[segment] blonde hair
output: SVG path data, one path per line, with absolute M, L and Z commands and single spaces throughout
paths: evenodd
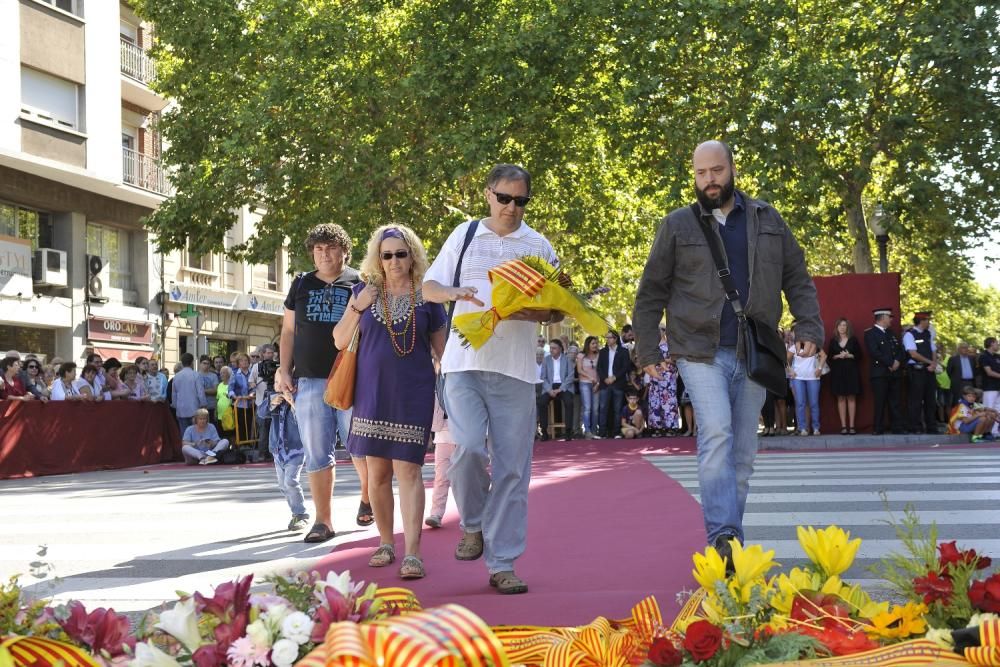
M 391 224 L 381 226 L 374 230 L 368 242 L 366 254 L 360 266 L 359 271 L 366 283 L 381 287 L 384 280 L 384 274 L 381 261 L 381 244 L 385 230 L 396 229 L 404 236 L 403 240 L 410 252 L 411 261 L 410 276 L 418 289 L 429 266 L 426 251 L 420 239 L 413 230 L 403 225 Z
M 199 408 L 194 412 L 193 418 L 195 419 L 203 417 L 208 419 L 210 415 L 208 410 L 204 408 Z

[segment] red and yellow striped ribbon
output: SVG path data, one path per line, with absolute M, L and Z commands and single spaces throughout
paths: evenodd
M 297 663 L 297 667 L 508 667 L 510 662 L 501 644 L 483 620 L 460 605 L 448 604 L 436 608 L 359 624 L 344 622 L 331 625 L 323 644 Z
M 501 278 L 512 285 L 522 293 L 533 298 L 542 288 L 546 281 L 545 277 L 539 272 L 520 260 L 509 260 L 488 271 L 491 283 L 497 278 Z
M 967 661 L 972 664 L 984 667 L 1000 667 L 1000 620 L 986 621 L 979 628 L 981 646 L 966 648 L 964 654 Z
M 87 650 L 61 641 L 39 637 L 15 636 L 4 637 L 0 643 L 0 664 L 11 664 L 15 667 L 101 667 Z

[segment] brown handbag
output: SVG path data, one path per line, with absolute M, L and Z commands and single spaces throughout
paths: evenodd
M 360 326 L 355 329 L 351 342 L 347 347 L 339 352 L 329 375 L 324 394 L 324 400 L 327 405 L 340 410 L 347 410 L 353 406 L 357 368 L 357 350 L 360 332 Z

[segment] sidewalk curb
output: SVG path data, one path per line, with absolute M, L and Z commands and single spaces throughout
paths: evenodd
M 967 435 L 923 434 L 901 435 L 881 435 L 861 434 L 850 436 L 836 435 L 759 437 L 760 451 L 784 451 L 789 450 L 812 451 L 826 451 L 864 449 L 882 449 L 925 448 L 962 445 L 967 446 L 991 446 L 995 443 L 970 443 Z

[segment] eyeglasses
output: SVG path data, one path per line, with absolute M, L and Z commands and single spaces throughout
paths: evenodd
M 525 208 L 531 199 L 531 196 L 515 196 L 508 194 L 498 192 L 491 188 L 489 188 L 489 192 L 493 193 L 498 203 L 505 206 L 509 204 L 513 201 L 516 207 L 521 208 Z
M 394 257 L 398 259 L 403 259 L 407 258 L 410 254 L 408 250 L 398 250 L 394 252 L 381 252 L 381 259 L 384 261 L 390 261 Z

